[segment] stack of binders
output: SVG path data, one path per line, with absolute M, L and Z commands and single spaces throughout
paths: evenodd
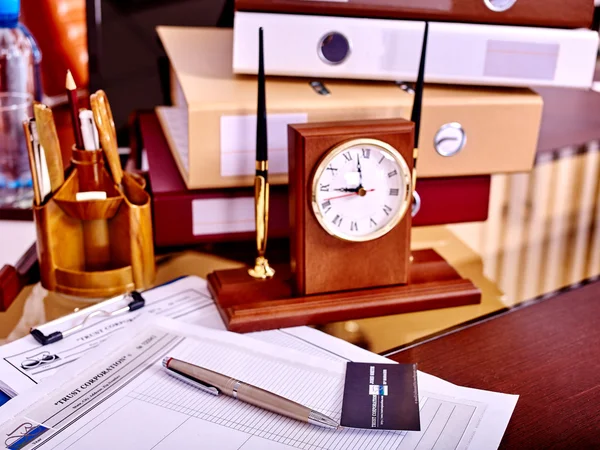
M 258 28 L 264 29 L 264 45 L 271 200 L 269 236 L 282 238 L 288 234 L 287 182 L 287 125 L 295 123 L 409 117 L 413 101 L 412 83 L 416 78 L 425 22 L 429 25 L 420 146 L 418 195 L 422 201 L 413 219 L 414 226 L 479 221 L 487 219 L 491 174 L 529 171 L 534 164 L 543 106 L 542 98 L 529 88 L 537 85 L 588 89 L 592 83 L 598 48 L 598 33 L 589 29 L 593 14 L 593 0 L 528 0 L 357 0 L 335 1 L 280 0 L 236 0 L 233 29 L 177 27 L 158 27 L 158 33 L 171 63 L 171 106 L 157 107 L 155 116 L 143 118 L 142 133 L 147 153 L 155 219 L 155 240 L 158 247 L 183 245 L 222 240 L 250 239 L 254 237 L 254 177 L 257 86 Z

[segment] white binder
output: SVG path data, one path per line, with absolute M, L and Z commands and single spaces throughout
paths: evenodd
M 257 74 L 258 28 L 262 27 L 264 31 L 265 69 L 266 75 L 332 78 L 415 81 L 424 31 L 424 21 L 418 21 L 243 12 L 237 11 L 234 20 L 233 71 L 238 74 Z M 530 87 L 535 86 L 552 86 L 589 88 L 592 84 L 598 49 L 599 32 L 585 29 L 576 30 L 455 23 L 430 22 L 425 81 L 431 83 Z

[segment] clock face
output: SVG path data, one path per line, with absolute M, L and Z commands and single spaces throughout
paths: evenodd
M 405 160 L 394 148 L 384 142 L 372 139 L 356 139 L 336 147 L 325 155 L 316 168 L 312 186 L 312 204 L 315 215 L 322 227 L 330 234 L 341 239 L 360 242 L 375 239 L 382 236 L 394 228 L 407 212 L 411 197 L 411 174 Z

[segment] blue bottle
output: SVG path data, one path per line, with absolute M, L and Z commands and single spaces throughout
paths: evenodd
M 20 12 L 20 0 L 0 0 L 0 206 L 27 207 L 31 205 L 32 192 L 31 174 L 22 122 L 33 115 L 32 107 L 33 101 L 42 101 L 42 92 L 40 72 L 41 54 L 33 36 L 19 20 Z

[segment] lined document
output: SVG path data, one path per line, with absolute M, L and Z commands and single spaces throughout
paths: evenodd
M 0 388 L 12 397 L 24 392 L 46 378 L 55 374 L 57 370 L 72 363 L 144 314 L 149 313 L 168 317 L 212 328 L 225 329 L 213 300 L 207 288 L 205 280 L 195 276 L 189 276 L 163 286 L 144 292 L 145 305 L 142 309 L 120 315 L 91 320 L 81 329 L 64 339 L 49 345 L 42 346 L 30 335 L 0 347 Z M 101 303 L 41 326 L 40 330 L 47 334 L 60 330 L 65 330 L 81 323 L 86 316 L 97 310 L 113 311 L 126 306 L 129 301 L 121 296 L 109 301 Z
M 296 401 L 339 420 L 341 413 L 345 365 L 352 350 L 338 356 L 334 350 L 303 338 L 301 329 L 271 334 L 270 339 L 293 341 L 299 346 L 312 347 L 312 354 L 282 347 L 248 336 L 184 324 L 170 319 L 147 315 L 119 335 L 119 339 L 112 339 L 72 364 L 69 371 L 62 371 L 0 408 L 0 433 L 8 438 L 6 447 L 10 449 L 171 449 L 202 448 L 257 450 L 291 449 L 349 449 L 494 448 L 499 442 L 469 447 L 478 439 L 485 439 L 483 426 L 485 410 L 494 409 L 489 396 L 513 397 L 461 388 L 440 380 L 429 386 L 444 389 L 447 395 L 427 391 L 427 378 L 420 384 L 421 432 L 410 432 L 349 429 L 329 430 L 284 417 L 225 396 L 212 396 L 170 376 L 160 364 L 165 355 L 180 358 L 242 380 Z M 508 421 L 508 417 L 489 417 L 502 434 L 501 421 Z M 370 354 L 361 350 L 356 352 L 360 359 Z M 327 353 L 329 358 L 313 355 L 320 352 Z

